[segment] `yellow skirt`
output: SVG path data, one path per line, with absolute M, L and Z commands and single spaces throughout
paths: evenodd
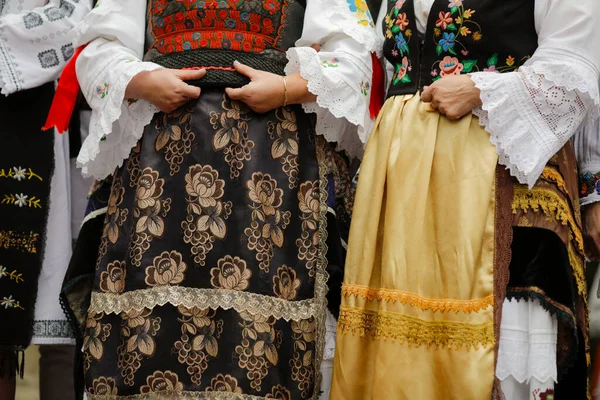
M 494 379 L 494 308 L 495 178 L 497 155 L 485 131 L 473 115 L 452 122 L 433 110 L 416 95 L 394 97 L 387 100 L 371 137 L 362 163 L 349 241 L 331 396 L 331 400 L 436 400 L 440 399 L 481 400 L 490 398 Z

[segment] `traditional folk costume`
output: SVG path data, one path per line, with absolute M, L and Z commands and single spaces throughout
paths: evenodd
M 3 328 L 0 333 L 0 348 L 4 353 L 16 355 L 31 343 L 44 345 L 73 344 L 73 336 L 58 299 L 63 277 L 69 262 L 72 245 L 71 237 L 70 180 L 68 135 L 41 131 L 54 93 L 54 81 L 74 52 L 72 28 L 91 10 L 91 2 L 84 0 L 1 0 L 0 5 L 0 92 L 0 133 L 2 140 L 0 151 L 0 318 Z
M 572 137 L 579 128 L 588 126 L 598 117 L 599 7 L 596 1 L 567 2 L 552 0 L 389 0 L 382 24 L 385 57 L 392 66 L 388 97 L 370 138 L 361 167 L 349 243 L 338 332 L 331 398 L 335 400 L 370 399 L 486 399 L 504 396 L 511 399 L 587 398 L 588 328 L 577 167 Z M 447 75 L 469 74 L 481 92 L 482 106 L 458 121 L 451 121 L 420 100 L 422 88 Z M 577 140 L 584 141 L 598 137 L 597 131 Z
M 333 0 L 193 1 L 169 0 L 101 1 L 80 26 L 81 44 L 88 43 L 77 61 L 77 76 L 92 111 L 89 138 L 84 142 L 78 160 L 84 174 L 112 181 L 107 203 L 94 202 L 105 188 L 101 186 L 92 195 L 88 223 L 105 213 L 102 234 L 97 236 L 98 257 L 90 266 L 95 276 L 90 300 L 85 300 L 86 272 L 65 281 L 64 297 L 83 330 L 83 365 L 88 399 L 123 398 L 316 399 L 320 392 L 322 359 L 332 361 L 333 331 L 326 333 L 326 300 L 328 276 L 337 262 L 326 259 L 340 249 L 340 227 L 333 211 L 347 213 L 351 205 L 340 207 L 338 201 L 350 196 L 347 164 L 325 139 L 357 156 L 372 125 L 369 107 L 377 35 L 365 4 Z M 283 107 L 261 115 L 225 95 L 224 88 L 244 85 L 249 81 L 232 69 L 233 60 L 280 75 L 298 72 L 308 81 L 308 89 L 318 96 L 317 103 Z M 148 101 L 124 99 L 125 88 L 135 74 L 160 68 L 207 68 L 208 74 L 198 82 L 203 94 L 171 114 L 161 113 Z M 322 45 L 319 54 L 309 46 L 315 43 Z M 85 317 L 85 302 L 91 303 Z

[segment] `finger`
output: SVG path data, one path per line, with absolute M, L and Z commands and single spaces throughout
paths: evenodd
M 174 70 L 177 77 L 183 81 L 190 80 L 200 79 L 205 76 L 207 70 L 203 69 L 199 69 L 201 70 Z
M 252 80 L 256 75 L 256 70 L 252 68 L 237 61 L 234 61 L 233 65 L 236 70 L 236 71 L 245 76 L 246 76 Z
M 432 101 L 433 97 L 432 89 L 428 86 L 425 86 L 423 89 L 421 96 L 421 100 L 426 103 L 430 103 Z
M 198 87 L 186 84 L 182 84 L 180 91 L 180 94 L 186 98 L 186 100 L 189 99 L 195 99 L 199 98 L 201 91 L 202 90 Z
M 314 44 L 310 46 L 312 48 L 318 52 L 320 52 L 321 48 L 322 47 L 318 44 Z
M 246 96 L 246 86 L 239 88 L 226 88 L 225 90 L 228 96 L 233 100 L 243 100 Z

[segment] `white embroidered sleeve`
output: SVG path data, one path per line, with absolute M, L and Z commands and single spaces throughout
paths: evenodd
M 22 90 L 34 88 L 57 79 L 64 66 L 74 53 L 73 36 L 73 27 L 91 10 L 91 0 L 50 0 L 44 7 L 40 7 L 18 13 L 9 13 L 0 17 L 0 85 L 2 95 L 7 95 Z
M 482 106 L 474 111 L 490 135 L 490 139 L 496 147 L 500 163 L 508 167 L 513 175 L 522 183 L 533 187 L 548 160 L 583 126 L 592 125 L 597 118 L 600 101 L 598 85 L 600 58 L 600 48 L 596 45 L 600 38 L 600 28 L 597 22 L 600 18 L 600 4 L 595 0 L 583 0 L 579 2 L 566 2 L 559 0 L 535 0 L 535 17 L 539 46 L 530 60 L 516 72 L 501 74 L 490 72 L 480 72 L 470 75 L 481 92 Z
M 600 201 L 600 122 L 597 120 L 592 124 L 587 125 L 574 136 L 574 146 L 577 158 L 579 170 L 580 192 L 580 204 L 583 206 Z
M 316 102 L 303 105 L 304 111 L 317 114 L 317 133 L 323 135 L 328 141 L 337 142 L 339 148 L 346 151 L 352 156 L 360 157 L 373 124 L 369 111 L 371 89 L 372 69 L 371 52 L 380 50 L 380 41 L 376 34 L 370 13 L 364 1 L 358 0 L 352 6 L 341 0 L 308 0 L 307 5 L 302 37 L 287 53 L 288 61 L 285 73 L 289 75 L 298 71 L 308 82 L 308 90 L 317 96 Z M 309 46 L 318 43 L 321 47 L 319 53 Z
M 142 136 L 145 126 L 149 124 L 158 109 L 150 103 L 144 100 L 130 101 L 125 98 L 125 91 L 131 79 L 140 72 L 162 68 L 156 64 L 139 61 L 143 57 L 146 2 L 142 0 L 131 0 L 125 6 L 114 0 L 103 0 L 82 22 L 77 29 L 80 37 L 79 44 L 89 43 L 77 60 L 77 74 L 81 89 L 92 110 L 89 133 L 81 148 L 77 162 L 84 176 L 93 176 L 97 179 L 103 179 L 115 171 L 129 155 L 131 150 Z

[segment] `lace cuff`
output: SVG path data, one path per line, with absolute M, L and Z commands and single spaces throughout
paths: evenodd
M 548 160 L 563 146 L 583 123 L 590 124 L 596 119 L 599 100 L 596 78 L 589 69 L 574 63 L 567 66 L 553 62 L 539 61 L 521 67 L 518 72 L 501 74 L 486 72 L 474 73 L 470 76 L 481 93 L 482 106 L 473 111 L 490 135 L 490 140 L 496 147 L 500 163 L 508 167 L 512 175 L 516 177 L 520 183 L 526 184 L 531 188 L 536 182 Z
M 87 88 L 86 97 L 92 108 L 92 116 L 90 121 L 89 134 L 82 146 L 77 161 L 78 167 L 82 169 L 82 174 L 87 177 L 92 176 L 98 179 L 103 179 L 114 172 L 115 168 L 120 167 L 142 135 L 145 127 L 150 123 L 155 113 L 159 111 L 155 106 L 144 100 L 131 101 L 125 100 L 125 91 L 132 78 L 140 72 L 156 70 L 162 67 L 152 63 L 135 61 L 127 63 L 125 68 L 115 68 L 110 64 L 112 71 L 106 79 L 99 80 L 97 88 Z M 90 97 L 96 95 L 94 99 L 90 101 Z
M 304 110 L 308 113 L 315 113 L 317 117 L 316 132 L 330 142 L 337 142 L 339 149 L 347 151 L 350 156 L 357 157 L 362 156 L 372 123 L 369 113 L 370 79 L 367 71 L 365 66 L 359 66 L 352 60 L 353 56 L 341 50 L 335 53 L 317 52 L 309 47 L 295 47 L 288 50 L 287 54 L 288 62 L 285 69 L 286 76 L 299 71 L 301 75 L 308 83 L 308 90 L 317 96 L 316 102 L 303 104 Z M 354 85 L 349 80 L 362 73 L 366 78 Z

